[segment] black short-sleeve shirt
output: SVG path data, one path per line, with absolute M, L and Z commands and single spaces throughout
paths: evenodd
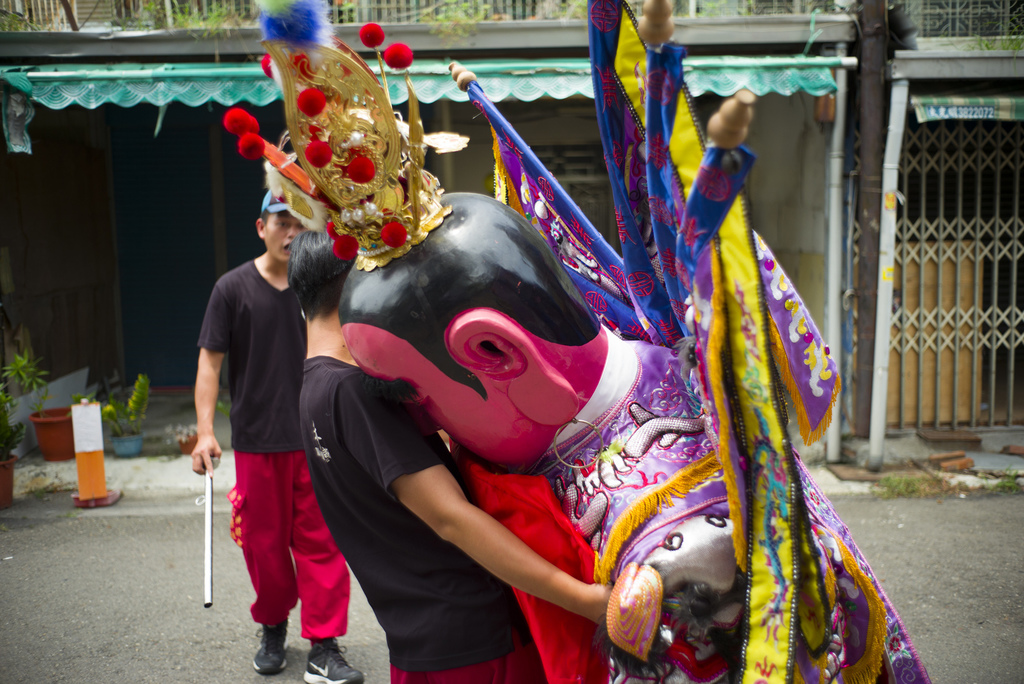
M 390 494 L 388 488 L 397 477 L 444 463 L 455 474 L 455 465 L 439 437 L 423 438 L 403 408 L 366 395 L 360 369 L 329 357 L 306 359 L 300 406 L 303 437 L 314 490 L 326 523 L 357 579 L 386 634 L 392 664 L 405 671 L 435 671 L 480 663 L 512 652 L 511 622 L 519 616 L 508 589 L 452 544 L 443 540 Z
M 250 261 L 224 274 L 216 283 L 208 304 L 198 342 L 199 347 L 228 354 L 228 371 L 231 405 L 232 447 L 237 450 L 256 453 L 295 451 L 303 448 L 298 418 L 298 403 L 302 380 L 302 366 L 306 353 L 306 332 L 297 298 L 290 289 L 279 291 L 261 276 L 254 262 Z

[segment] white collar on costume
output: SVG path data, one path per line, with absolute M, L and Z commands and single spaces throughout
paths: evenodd
M 631 390 L 639 372 L 639 359 L 632 346 L 609 331 L 601 328 L 608 341 L 608 351 L 600 380 L 592 396 L 576 416 L 578 420 L 593 423 L 603 414 Z M 574 424 L 570 423 L 558 436 L 558 444 L 563 443 L 581 431 L 591 429 L 585 423 L 579 422 Z

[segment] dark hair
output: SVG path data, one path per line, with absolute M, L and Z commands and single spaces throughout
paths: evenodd
M 472 373 L 454 361 L 445 347 L 445 331 L 455 316 L 470 308 L 485 307 L 505 313 L 538 338 L 568 346 L 581 346 L 597 336 L 600 324 L 537 230 L 517 213 L 494 199 L 481 195 L 456 193 L 444 196 L 442 203 L 452 207 L 452 213 L 420 244 L 413 247 L 410 252 L 382 268 L 351 273 L 342 292 L 339 313 L 344 323 L 365 323 L 385 330 L 408 342 L 449 377 L 484 394 L 483 387 Z
M 291 242 L 288 269 L 288 285 L 295 293 L 305 316 L 309 319 L 336 314 L 340 295 L 347 275 L 354 261 L 341 260 L 334 254 L 330 237 L 325 232 L 315 231 L 306 231 L 301 233 Z

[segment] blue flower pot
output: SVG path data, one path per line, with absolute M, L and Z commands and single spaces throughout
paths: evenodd
M 118 457 L 127 458 L 139 456 L 142 450 L 144 434 L 119 437 L 111 437 L 111 442 L 115 453 Z

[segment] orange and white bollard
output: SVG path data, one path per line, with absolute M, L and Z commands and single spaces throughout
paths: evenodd
M 101 412 L 99 403 L 83 400 L 81 404 L 71 406 L 79 490 L 71 496 L 75 506 L 79 508 L 108 506 L 119 500 L 122 493 L 118 490 L 107 490 L 106 485 Z

